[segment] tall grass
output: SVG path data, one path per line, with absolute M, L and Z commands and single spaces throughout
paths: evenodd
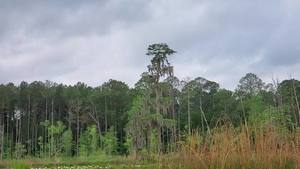
M 234 128 L 229 125 L 214 129 L 210 135 L 203 137 L 199 132 L 195 131 L 192 135 L 187 138 L 187 142 L 181 145 L 179 152 L 174 154 L 163 157 L 162 162 L 163 166 L 159 168 L 168 168 L 201 169 L 199 168 L 208 169 L 283 169 L 300 168 L 300 131 L 290 132 L 286 131 L 282 132 L 277 128 L 273 126 L 257 127 L 247 128 L 243 127 L 239 128 Z
M 261 127 L 253 126 L 235 128 L 230 125 L 227 125 L 215 128 L 209 134 L 205 135 L 200 131 L 194 131 L 193 134 L 187 137 L 185 142 L 180 143 L 176 152 L 161 155 L 154 159 L 146 161 L 139 161 L 131 156 L 125 157 L 117 156 L 103 156 L 99 155 L 92 157 L 82 158 L 60 159 L 53 160 L 53 159 L 26 159 L 21 162 L 10 163 L 10 168 L 27 168 L 27 166 L 50 166 L 48 167 L 61 166 L 100 165 L 102 166 L 113 165 L 113 168 L 139 168 L 184 169 L 289 169 L 300 168 L 300 130 L 296 130 L 290 131 L 285 128 L 284 129 L 269 125 Z M 24 162 L 28 165 L 23 165 Z

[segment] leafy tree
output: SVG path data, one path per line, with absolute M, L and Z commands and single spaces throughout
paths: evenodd
M 69 129 L 65 131 L 64 132 L 62 136 L 62 142 L 64 155 L 67 157 L 71 157 L 72 155 L 73 139 L 73 135 L 71 130 Z
M 215 96 L 219 89 L 219 84 L 201 77 L 198 77 L 188 82 L 185 82 L 180 96 L 181 112 L 188 114 L 190 111 L 191 121 L 191 128 L 202 128 L 203 131 L 209 130 L 210 126 L 210 123 L 217 120 L 220 116 L 218 110 L 215 109 L 216 105 Z M 188 116 L 187 114 L 180 119 L 184 121 L 181 122 L 182 125 L 187 124 L 189 120 L 186 120 Z
M 65 126 L 61 121 L 57 121 L 56 124 L 52 125 L 51 124 L 48 128 L 48 132 L 51 133 L 50 140 L 51 150 L 50 148 L 51 155 L 57 156 L 58 154 L 59 156 L 62 151 L 62 135 L 65 129 Z
M 117 145 L 118 147 L 117 139 L 115 134 L 114 127 L 112 127 L 104 134 L 103 141 L 102 139 L 104 146 L 104 150 L 108 155 L 112 155 L 117 153 Z
M 14 151 L 15 157 L 16 159 L 20 159 L 24 157 L 26 152 L 25 145 L 24 145 L 20 143 L 16 143 L 15 148 L 15 153 Z
M 263 81 L 255 74 L 249 73 L 242 77 L 235 91 L 228 90 L 220 88 L 219 84 L 199 76 L 184 83 L 173 75 L 173 68 L 169 62 L 169 57 L 175 53 L 167 44 L 160 43 L 149 45 L 147 55 L 151 56 L 151 63 L 133 88 L 121 81 L 111 79 L 97 87 L 91 87 L 81 82 L 71 85 L 58 84 L 50 81 L 43 82 L 39 81 L 34 81 L 30 83 L 22 82 L 18 85 L 12 83 L 0 84 L 0 159 L 19 158 L 26 156 L 42 157 L 46 156 L 51 157 L 56 156 L 91 155 L 96 153 L 99 147 L 105 150 L 107 154 L 119 154 L 131 152 L 144 157 L 153 153 L 172 152 L 178 140 L 187 139 L 185 133 L 190 133 L 194 130 L 201 129 L 203 138 L 216 126 L 230 123 L 237 127 L 243 123 L 250 126 L 255 129 L 273 126 L 283 131 L 296 132 L 300 124 L 300 108 L 299 104 L 300 82 L 295 79 L 289 79 L 265 85 Z
M 151 79 L 153 89 L 155 97 L 154 108 L 156 113 L 155 116 L 153 116 L 156 122 L 157 142 L 157 151 L 161 153 L 162 147 L 162 136 L 161 138 L 162 132 L 162 125 L 163 117 L 162 112 L 163 114 L 166 108 L 166 107 L 163 106 L 170 106 L 168 105 L 164 105 L 163 92 L 163 87 L 162 83 L 160 83 L 162 78 L 166 76 L 173 76 L 173 68 L 170 64 L 168 60 L 168 57 L 176 52 L 170 48 L 167 44 L 163 43 L 158 43 L 160 44 L 155 44 L 149 45 L 147 55 L 152 56 L 151 63 L 148 67 L 149 78 Z
M 97 130 L 95 125 L 92 125 L 88 127 L 89 138 L 90 146 L 90 152 L 91 154 L 95 154 L 97 152 L 99 145 L 99 138 Z
M 245 76 L 240 79 L 239 83 L 235 92 L 236 96 L 240 103 L 240 110 L 242 115 L 241 119 L 243 119 L 245 125 L 247 126 L 247 119 L 249 115 L 251 107 L 249 106 L 253 100 L 251 100 L 251 97 L 257 97 L 257 95 L 261 93 L 264 87 L 264 82 L 256 75 L 252 73 L 247 73 Z
M 151 120 L 149 112 L 149 107 L 145 104 L 146 102 L 143 97 L 136 97 L 134 100 L 131 108 L 128 112 L 128 117 L 129 121 L 128 121 L 126 129 L 127 133 L 127 145 L 135 155 L 136 153 L 144 148 L 149 146 L 149 142 L 147 145 L 148 135 L 147 137 L 148 131 L 152 132 L 151 131 Z
M 81 134 L 80 139 L 79 154 L 81 156 L 88 156 L 89 154 L 90 149 L 90 145 L 89 134 L 87 130 L 86 130 L 82 133 Z
M 291 80 L 285 80 L 281 82 L 278 86 L 277 92 L 279 97 L 277 99 L 277 104 L 286 114 L 290 115 L 297 126 L 299 126 L 300 122 L 300 108 L 299 104 L 300 94 L 299 96 L 300 90 L 300 81 L 293 79 L 289 79 Z
M 237 88 L 237 93 L 238 91 L 239 95 L 253 95 L 257 94 L 263 89 L 264 85 L 263 81 L 256 75 L 252 73 L 247 73 L 245 76 L 240 79 L 239 84 Z

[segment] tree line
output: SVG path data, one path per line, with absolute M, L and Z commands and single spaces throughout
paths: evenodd
M 243 125 L 258 125 L 263 124 L 276 125 L 289 132 L 295 130 L 300 124 L 300 109 L 299 105 L 300 81 L 292 78 L 280 82 L 275 80 L 271 83 L 265 83 L 256 74 L 248 73 L 240 79 L 239 83 L 234 91 L 224 89 L 216 82 L 200 77 L 188 80 L 179 80 L 173 73 L 173 67 L 169 61 L 169 57 L 177 53 L 166 44 L 161 43 L 149 45 L 146 54 L 152 58 L 147 70 L 141 74 L 139 81 L 131 89 L 126 83 L 116 80 L 110 80 L 97 87 L 91 87 L 81 82 L 74 85 L 66 85 L 48 81 L 44 82 L 36 81 L 30 83 L 22 82 L 17 85 L 10 83 L 0 85 L 0 159 L 22 158 L 26 156 L 45 157 L 65 156 L 64 157 L 96 155 L 100 151 L 110 155 L 117 154 L 162 153 L 176 151 L 177 145 L 195 130 L 201 131 L 204 136 L 209 136 L 210 132 L 217 126 L 229 123 L 236 127 Z

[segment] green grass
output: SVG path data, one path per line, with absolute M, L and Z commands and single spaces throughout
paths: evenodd
M 0 168 L 24 169 L 35 168 L 39 168 L 39 169 L 43 168 L 54 169 L 74 169 L 74 167 L 80 169 L 85 169 L 108 168 L 115 169 L 128 168 L 149 168 L 150 164 L 148 162 L 144 161 L 137 161 L 128 159 L 124 157 L 118 156 L 104 156 L 99 155 L 95 156 L 84 157 L 64 158 L 28 158 L 20 160 L 8 160 L 0 161 Z
M 14 169 L 30 169 L 30 167 L 26 162 L 17 160 L 11 160 L 13 161 L 9 161 L 8 166 L 9 168 Z

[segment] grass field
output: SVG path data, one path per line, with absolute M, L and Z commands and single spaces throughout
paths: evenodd
M 300 168 L 300 132 L 281 131 L 280 129 L 272 127 L 256 128 L 235 128 L 226 126 L 214 129 L 211 134 L 205 137 L 199 132 L 195 132 L 190 136 L 186 138 L 186 141 L 179 144 L 176 152 L 164 154 L 159 156 L 154 154 L 144 154 L 142 159 L 148 160 L 139 160 L 141 155 L 131 156 L 110 156 L 102 155 L 86 157 L 66 158 L 29 158 L 21 160 L 5 161 L 1 161 L 1 167 L 6 168 L 25 169 L 29 168 L 36 169 L 48 168 L 57 169 L 75 169 L 73 168 L 84 169 L 111 168 L 146 168 L 144 169 L 157 168 L 184 169 L 246 169 L 287 169 Z

